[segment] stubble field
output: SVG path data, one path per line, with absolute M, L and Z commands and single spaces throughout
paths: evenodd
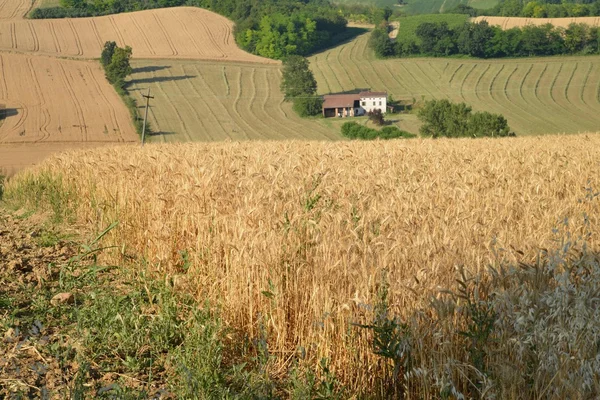
M 377 60 L 367 46 L 368 34 L 359 37 L 351 42 L 311 57 L 311 68 L 314 72 L 321 93 L 346 91 L 358 88 L 371 88 L 375 90 L 387 90 L 395 98 L 409 101 L 434 98 L 465 102 L 477 110 L 503 114 L 516 134 L 574 133 L 597 130 L 600 125 L 600 56 L 491 60 L 429 59 L 404 59 Z
M 586 24 L 592 26 L 600 26 L 600 17 L 580 17 L 558 18 L 536 18 L 514 17 L 501 17 L 481 16 L 473 19 L 474 22 L 487 21 L 490 25 L 499 26 L 503 29 L 508 29 L 516 27 L 521 27 L 529 25 L 539 25 L 551 24 L 558 27 L 567 28 L 571 23 Z
M 183 58 L 228 61 L 237 61 L 275 64 L 279 62 L 249 54 L 238 48 L 233 35 L 233 23 L 224 17 L 203 9 L 191 7 L 179 7 L 166 9 L 151 10 L 92 18 L 29 20 L 0 20 L 0 50 L 9 50 L 21 52 L 32 52 L 55 56 L 70 57 L 95 58 L 99 57 L 105 41 L 115 41 L 120 46 L 128 45 L 133 47 L 133 58 Z
M 291 108 L 291 103 L 285 102 L 280 90 L 281 72 L 278 66 L 235 63 L 216 63 L 192 61 L 133 61 L 134 72 L 132 76 L 131 92 L 140 104 L 144 104 L 143 96 L 150 87 L 152 96 L 149 121 L 155 134 L 149 137 L 150 141 L 165 142 L 243 140 L 314 139 L 325 140 L 340 138 L 338 121 L 331 122 L 300 118 Z
M 135 142 L 137 138 L 129 113 L 122 101 L 105 79 L 102 69 L 97 62 L 63 60 L 42 56 L 12 54 L 2 53 L 0 57 L 0 102 L 6 106 L 6 116 L 0 127 L 0 168 L 7 169 L 18 168 L 38 160 L 47 153 L 44 149 L 78 147 L 82 144 L 120 143 Z M 31 145 L 31 153 L 22 151 L 24 143 Z

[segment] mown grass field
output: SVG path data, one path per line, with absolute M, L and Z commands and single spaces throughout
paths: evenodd
M 435 22 L 439 23 L 446 22 L 451 28 L 459 26 L 468 21 L 468 16 L 463 14 L 431 14 L 427 15 L 420 15 L 398 18 L 399 24 L 398 37 L 407 39 L 411 38 L 415 40 L 417 39 L 415 32 L 419 25 L 425 22 Z
M 154 98 L 151 102 L 149 121 L 156 134 L 149 137 L 150 141 L 166 142 L 240 140 L 266 140 L 299 139 L 328 140 L 341 138 L 339 125 L 343 122 L 338 119 L 302 119 L 292 110 L 291 103 L 285 102 L 279 89 L 281 76 L 279 66 L 260 65 L 256 64 L 185 61 L 137 61 L 132 62 L 133 70 L 131 92 L 141 105 L 145 104 L 142 96 L 150 88 Z
M 391 7 L 396 10 L 400 10 L 408 15 L 425 14 L 431 14 L 442 13 L 452 9 L 461 4 L 466 4 L 475 8 L 486 9 L 494 7 L 498 2 L 498 0 L 405 0 L 403 5 L 399 5 L 397 0 L 335 0 L 334 3 L 341 4 L 350 4 L 371 5 L 379 7 Z
M 395 99 L 414 100 L 444 98 L 469 104 L 476 110 L 483 110 L 504 115 L 512 128 L 519 135 L 555 133 L 574 133 L 586 131 L 596 131 L 600 125 L 600 56 L 491 60 L 449 59 L 404 59 L 376 60 L 371 50 L 367 46 L 368 35 L 364 35 L 349 43 L 311 57 L 310 61 L 321 93 L 336 92 L 360 88 L 371 88 L 375 90 L 387 90 Z

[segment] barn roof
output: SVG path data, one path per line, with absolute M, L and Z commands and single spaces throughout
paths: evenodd
M 359 94 L 337 94 L 333 95 L 323 95 L 324 99 L 323 108 L 336 108 L 349 107 L 353 107 L 355 102 L 360 100 Z
M 369 97 L 367 98 L 378 97 L 387 97 L 387 92 L 379 92 L 367 91 L 363 91 L 359 93 L 359 96 L 362 98 Z

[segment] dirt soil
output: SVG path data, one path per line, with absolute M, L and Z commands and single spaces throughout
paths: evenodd
M 41 233 L 40 226 L 35 221 L 16 218 L 0 208 L 0 321 L 0 398 L 12 398 L 19 395 L 29 398 L 56 398 L 45 396 L 51 392 L 57 393 L 59 399 L 68 394 L 67 388 L 76 366 L 72 365 L 62 365 L 57 358 L 50 355 L 47 349 L 62 340 L 60 328 L 43 326 L 42 322 L 30 314 L 28 294 L 58 273 L 57 266 L 63 264 L 76 253 L 76 249 L 68 242 L 60 241 L 50 247 L 41 247 L 39 240 Z

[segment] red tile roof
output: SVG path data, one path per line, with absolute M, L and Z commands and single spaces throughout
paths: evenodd
M 324 99 L 323 108 L 333 108 L 354 107 L 354 102 L 360 100 L 359 94 L 337 94 L 335 95 L 323 95 Z
M 362 91 L 364 92 L 360 92 L 359 95 L 361 98 L 382 97 L 387 97 L 387 92 L 378 92 L 366 91 Z

